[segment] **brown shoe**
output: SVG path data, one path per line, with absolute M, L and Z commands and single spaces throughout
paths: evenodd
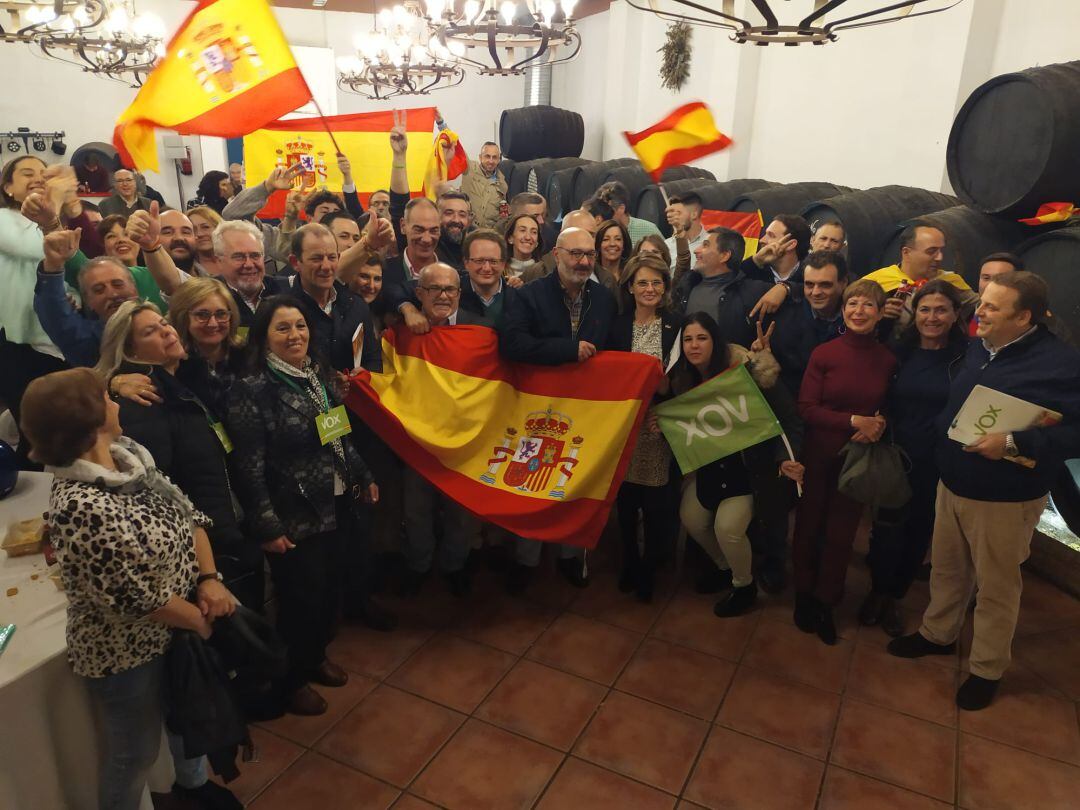
M 287 703 L 287 711 L 293 714 L 305 716 L 316 716 L 324 713 L 328 710 L 328 705 L 324 698 L 309 685 L 304 685 L 291 694 Z
M 323 686 L 334 688 L 344 686 L 348 681 L 348 673 L 341 667 L 333 663 L 328 660 L 324 660 L 322 664 L 317 668 L 311 679 L 313 682 Z

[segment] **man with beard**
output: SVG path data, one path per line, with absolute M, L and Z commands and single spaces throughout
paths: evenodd
M 468 195 L 458 191 L 448 191 L 439 196 L 437 204 L 440 216 L 441 233 L 437 251 L 441 261 L 460 271 L 464 270 L 461 248 L 466 234 L 472 229 L 472 211 Z
M 461 191 L 469 197 L 477 226 L 484 228 L 499 228 L 505 221 L 501 215 L 501 207 L 507 198 L 508 186 L 505 178 L 498 169 L 501 158 L 500 146 L 488 140 L 482 145 L 478 161 L 469 161 L 461 181 Z
M 84 316 L 77 313 L 68 299 L 64 282 L 65 263 L 76 255 L 80 235 L 77 229 L 52 231 L 44 237 L 44 260 L 39 266 L 34 299 L 34 309 L 45 332 L 61 351 L 69 364 L 75 366 L 94 366 L 98 360 L 101 340 L 106 320 L 125 302 L 139 297 L 131 272 L 119 259 L 103 256 L 87 261 L 79 271 L 78 279 L 83 301 Z
M 185 214 L 177 210 L 169 210 L 160 213 L 160 239 L 163 246 L 178 269 L 195 276 L 209 275 L 196 265 L 197 245 L 193 224 Z

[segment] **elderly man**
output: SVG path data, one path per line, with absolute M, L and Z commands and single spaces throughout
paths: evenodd
M 631 216 L 629 212 L 629 207 L 632 202 L 628 190 L 625 185 L 618 181 L 611 181 L 600 186 L 595 195 L 613 208 L 613 219 L 627 229 L 634 247 L 645 235 L 651 235 L 663 236 L 655 224 L 650 221 Z
M 234 189 L 234 196 L 242 191 L 244 187 L 244 169 L 242 164 L 238 163 L 231 163 L 229 167 L 229 177 Z
M 562 231 L 554 248 L 558 270 L 517 290 L 504 314 L 500 330 L 500 351 L 508 360 L 545 365 L 586 362 L 605 346 L 611 322 L 616 313 L 616 302 L 611 292 L 592 278 L 597 256 L 592 233 L 582 228 L 569 228 Z M 520 592 L 527 584 L 540 559 L 541 543 L 519 538 L 516 550 L 517 564 L 511 569 L 508 587 L 512 592 Z M 583 551 L 580 547 L 561 545 L 558 569 L 571 584 L 581 588 L 588 584 Z
M 585 230 L 595 238 L 599 225 L 604 220 L 599 220 L 587 211 L 582 209 L 577 209 L 570 212 L 563 218 L 561 232 L 573 229 Z M 556 254 L 553 250 L 544 256 L 542 260 L 524 272 L 520 277 L 523 283 L 528 283 L 551 274 L 557 266 Z M 614 295 L 618 296 L 618 281 L 611 272 L 599 265 L 594 263 L 590 278 L 606 287 Z
M 39 266 L 34 298 L 34 309 L 45 332 L 61 351 L 69 364 L 75 366 L 92 366 L 97 363 L 105 322 L 125 302 L 139 297 L 131 271 L 118 259 L 104 256 L 87 261 L 79 270 L 78 279 L 85 315 L 75 311 L 67 297 L 64 281 L 65 264 L 75 256 L 79 242 L 79 231 L 57 230 L 44 236 L 44 260 Z
M 482 228 L 498 228 L 503 223 L 508 189 L 506 179 L 498 169 L 501 158 L 500 146 L 489 140 L 482 145 L 478 161 L 470 161 L 461 181 L 461 191 L 468 196 L 476 226 Z
M 900 237 L 901 251 L 900 264 L 876 270 L 865 277 L 878 283 L 890 297 L 885 306 L 883 324 L 892 324 L 893 328 L 903 330 L 914 318 L 910 303 L 912 295 L 918 287 L 930 280 L 940 279 L 953 285 L 959 291 L 962 302 L 961 316 L 965 321 L 972 316 L 978 301 L 978 296 L 958 273 L 941 270 L 947 238 L 941 229 L 924 221 L 917 221 L 904 229 Z
M 254 226 L 260 229 L 264 245 L 264 263 L 267 257 L 274 263 L 273 269 L 287 266 L 287 239 L 282 243 L 279 227 L 262 221 L 255 214 L 265 206 L 273 192 L 292 190 L 294 181 L 303 171 L 301 164 L 297 163 L 289 167 L 276 167 L 264 181 L 245 189 L 232 198 L 222 211 L 221 216 L 226 220 L 243 220 L 251 222 Z
M 1022 585 L 1020 566 L 1029 556 L 1032 535 L 1047 501 L 1047 495 L 1067 459 L 1080 456 L 1080 354 L 1047 331 L 1048 291 L 1045 281 L 1030 272 L 1004 272 L 986 285 L 979 308 L 978 340 L 971 342 L 964 364 L 953 377 L 948 403 L 938 419 L 937 456 L 940 473 L 932 547 L 930 602 L 917 633 L 892 640 L 887 649 L 894 655 L 906 657 L 954 653 L 972 598 L 976 597 L 968 676 L 956 694 L 957 706 L 970 712 L 989 706 L 1011 661 L 1011 645 L 1019 613 Z M 974 440 L 966 445 L 945 436 L 977 384 L 1063 415 L 1059 424 L 1004 431 L 989 423 L 997 420 L 992 399 L 978 424 Z
M 411 467 L 405 467 L 403 477 L 406 544 L 405 551 L 408 573 L 402 587 L 403 595 L 412 595 L 418 592 L 435 563 L 436 537 L 434 522 L 441 519 L 443 528 L 442 541 L 439 545 L 438 566 L 453 594 L 458 597 L 465 596 L 471 589 L 466 563 L 472 546 L 479 536 L 479 521 L 469 512 L 440 492 Z M 428 264 L 421 272 L 416 291 L 421 305 L 420 311 L 432 328 L 471 324 L 490 325 L 489 321 L 459 307 L 461 293 L 460 278 L 457 270 L 444 263 Z
M 114 194 L 98 204 L 102 216 L 119 215 L 126 217 L 136 210 L 149 210 L 151 200 L 138 194 L 136 178 L 134 173 L 127 169 L 120 169 L 113 173 L 113 184 Z

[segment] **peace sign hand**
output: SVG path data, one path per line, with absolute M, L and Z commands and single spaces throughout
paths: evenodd
M 762 322 L 760 319 L 756 321 L 756 330 L 757 336 L 750 348 L 752 352 L 760 352 L 771 351 L 771 337 L 775 329 L 776 324 L 775 320 L 771 322 L 767 330 L 763 332 L 762 327 Z
M 287 190 L 292 188 L 294 179 L 302 174 L 303 170 L 301 162 L 297 163 L 287 168 L 278 167 L 273 170 L 264 183 L 268 191 L 272 192 L 276 190 Z
M 395 157 L 403 157 L 406 153 L 408 145 L 407 136 L 407 110 L 393 110 L 393 126 L 390 132 L 390 142 L 393 153 Z

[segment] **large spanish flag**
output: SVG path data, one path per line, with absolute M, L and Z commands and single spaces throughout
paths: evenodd
M 244 162 L 247 176 L 254 182 L 267 177 L 276 166 L 291 166 L 298 162 L 304 164 L 304 173 L 294 181 L 294 189 L 305 191 L 322 188 L 337 192 L 341 190 L 343 180 L 336 163 L 336 150 L 327 129 L 333 132 L 339 146 L 350 162 L 353 176 L 362 203 L 366 206 L 371 193 L 389 187 L 393 158 L 388 135 L 394 123 L 392 110 L 381 112 L 349 114 L 327 117 L 295 118 L 268 123 L 244 137 Z M 408 147 L 406 162 L 411 194 L 421 193 L 432 151 L 435 107 L 408 109 L 407 124 Z M 286 191 L 275 192 L 258 216 L 268 218 L 283 216 Z
M 130 106 L 121 114 L 114 131 L 114 143 L 125 164 L 141 169 L 158 170 L 154 128 L 170 129 L 180 133 L 232 137 L 242 136 L 306 104 L 312 96 L 266 0 L 201 0 L 168 44 L 166 53 L 152 71 Z
M 384 373 L 359 372 L 346 401 L 408 464 L 457 502 L 481 518 L 527 538 L 594 548 L 626 471 L 637 432 L 662 373 L 656 359 L 636 353 L 603 352 L 581 364 L 546 367 L 510 363 L 499 357 L 496 331 L 482 326 L 435 327 L 429 334 L 417 336 L 401 328 L 383 333 Z
M 693 102 L 678 108 L 661 121 L 645 130 L 637 133 L 623 133 L 645 169 L 658 183 L 665 169 L 684 164 L 712 153 L 725 149 L 733 143 L 729 137 L 719 131 L 707 106 L 701 102 Z

